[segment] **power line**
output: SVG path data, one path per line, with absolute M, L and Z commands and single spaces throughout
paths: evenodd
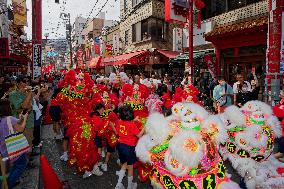
M 97 0 L 94 5 L 89 14 L 85 23 L 83 27 L 84 28 L 86 24 L 89 20 L 90 17 L 94 10 L 94 9 L 98 2 L 98 0 Z
M 92 20 L 91 22 L 93 22 L 96 18 L 106 5 L 109 1 L 110 0 L 106 0 L 106 1 L 98 12 Z M 83 31 L 85 28 L 85 26 L 87 22 L 85 22 L 85 23 L 82 30 L 81 31 L 79 35 L 81 35 Z

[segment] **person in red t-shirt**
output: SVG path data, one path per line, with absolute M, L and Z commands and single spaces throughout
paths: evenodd
M 279 104 L 273 107 L 273 111 L 275 116 L 278 117 L 279 121 L 281 121 L 282 133 L 282 137 L 280 137 L 277 141 L 279 145 L 278 153 L 274 154 L 275 158 L 279 159 L 284 157 L 284 92 L 282 91 L 280 91 L 280 96 L 279 94 L 280 99 L 281 99 Z
M 137 159 L 136 158 L 135 147 L 139 138 L 143 135 L 145 129 L 139 130 L 139 126 L 134 122 L 134 113 L 131 107 L 127 106 L 124 106 L 119 109 L 119 113 L 121 120 L 118 120 L 115 125 L 112 125 L 114 130 L 119 137 L 119 142 L 117 146 L 117 148 L 121 165 L 121 170 L 116 174 L 119 176 L 117 185 L 116 185 L 115 189 L 120 189 L 124 188 L 122 181 L 125 175 L 126 170 L 128 170 L 128 185 L 127 189 L 136 189 L 138 184 L 133 182 L 133 165 L 136 161 Z

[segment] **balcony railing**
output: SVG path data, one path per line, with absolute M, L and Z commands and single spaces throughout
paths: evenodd
M 265 0 L 260 2 L 248 5 L 248 6 L 233 10 L 229 12 L 213 17 L 207 20 L 210 20 L 214 22 L 215 26 L 223 25 L 228 23 L 235 22 L 239 20 L 241 20 L 253 17 L 257 17 L 263 15 L 268 14 L 268 0 Z

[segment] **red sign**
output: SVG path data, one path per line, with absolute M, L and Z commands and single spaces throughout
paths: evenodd
M 212 55 L 208 55 L 208 54 L 204 56 L 204 60 L 208 67 L 208 69 L 212 77 L 212 78 L 216 78 L 216 73 L 217 75 L 216 70 L 216 66 L 214 61 L 213 60 L 213 59 Z
M 9 56 L 9 51 L 8 38 L 0 38 L 0 58 L 8 58 Z
M 93 50 L 95 54 L 96 55 L 100 55 L 100 44 L 94 44 L 93 46 Z
M 80 69 L 81 68 L 83 67 L 83 56 L 82 58 L 83 54 L 83 50 L 80 48 L 77 52 L 77 63 L 78 61 L 77 65 Z

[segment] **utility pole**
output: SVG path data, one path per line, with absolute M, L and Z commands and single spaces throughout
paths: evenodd
M 193 0 L 188 0 L 189 7 L 188 20 L 188 25 L 189 29 L 188 27 L 189 33 L 189 65 L 191 69 L 190 68 L 191 79 L 192 81 L 190 82 L 193 82 L 193 72 L 194 74 L 193 67 Z
M 284 1 L 282 0 L 269 0 L 269 13 L 268 32 L 267 49 L 266 58 L 267 56 L 266 65 L 265 91 L 267 97 L 266 101 L 273 104 L 279 102 L 279 94 L 281 86 L 283 83 L 282 81 L 284 73 L 284 44 L 283 40 L 284 26 L 283 27 Z
M 33 78 L 37 77 L 41 75 L 41 64 L 42 59 L 41 56 L 42 48 L 41 50 L 42 40 L 42 0 L 32 0 L 32 37 L 33 51 L 32 70 L 32 74 Z
M 61 13 L 60 16 L 64 21 L 68 21 L 67 22 L 66 32 L 68 32 L 68 35 L 66 35 L 67 39 L 69 42 L 70 58 L 70 70 L 73 66 L 73 58 L 72 43 L 72 33 L 71 18 L 70 13 L 66 14 L 67 13 Z M 69 38 L 68 36 L 69 34 Z
M 72 44 L 72 35 L 71 37 L 72 33 L 72 28 L 70 18 L 70 13 L 68 13 L 69 27 L 68 26 L 69 32 L 69 41 L 70 55 L 70 68 L 73 68 L 73 59 Z

